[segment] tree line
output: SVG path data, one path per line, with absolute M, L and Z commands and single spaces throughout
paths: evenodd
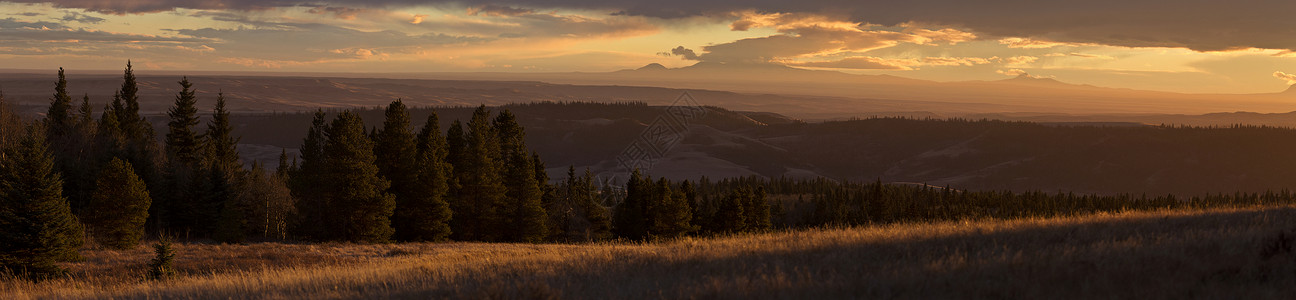
M 134 249 L 146 234 L 231 243 L 276 240 L 337 241 L 367 243 L 461 241 L 510 242 L 584 242 L 614 239 L 643 240 L 756 232 L 784 229 L 987 218 L 1039 217 L 1143 209 L 1227 207 L 1296 203 L 1296 194 L 1289 192 L 1223 194 L 1189 198 L 1122 194 L 1109 196 L 1033 192 L 971 191 L 935 187 L 813 179 L 747 177 L 674 181 L 634 171 L 625 182 L 605 182 L 586 169 L 582 173 L 569 166 L 564 178 L 552 181 L 542 159 L 525 145 L 526 131 L 508 109 L 496 111 L 479 105 L 467 121 L 455 120 L 443 131 L 435 110 L 421 127 L 412 126 L 408 107 L 399 99 L 387 105 L 381 126 L 368 127 L 356 112 L 342 111 L 331 116 L 318 109 L 295 157 L 281 151 L 277 170 L 266 170 L 258 163 L 244 164 L 223 95 L 218 92 L 206 125 L 200 121 L 195 86 L 184 77 L 167 115 L 166 134 L 159 140 L 148 119 L 141 117 L 134 74 L 128 62 L 120 88 L 96 119 L 87 95 L 74 104 L 61 68 L 44 118 L 26 123 L 9 108 L 0 92 L 0 264 L 6 271 L 38 279 L 61 274 L 57 262 L 80 260 L 79 250 L 87 242 L 110 249 Z

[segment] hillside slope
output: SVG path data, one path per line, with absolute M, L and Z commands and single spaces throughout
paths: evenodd
M 1296 255 L 1290 247 L 1296 225 L 1296 207 L 1261 207 L 1229 210 L 1133 212 L 1046 219 L 909 224 L 839 229 L 827 229 L 639 244 L 627 243 L 556 245 L 458 243 L 363 245 L 321 244 L 179 245 L 176 261 L 181 276 L 169 282 L 139 281 L 148 253 L 144 247 L 131 251 L 88 250 L 88 262 L 71 265 L 73 277 L 37 283 L 0 279 L 0 293 L 15 299 L 40 298 L 172 298 L 227 299 L 256 295 L 261 298 L 362 298 L 407 299 L 452 298 L 674 299 L 695 298 L 789 299 L 820 298 L 974 298 L 1081 299 L 1104 298 L 1209 298 L 1282 299 L 1296 291 Z M 300 253 L 303 259 L 285 259 L 273 253 Z

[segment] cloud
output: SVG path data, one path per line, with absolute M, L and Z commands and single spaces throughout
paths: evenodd
M 843 30 L 823 28 L 803 28 L 794 30 L 789 33 L 764 37 L 742 39 L 732 42 L 707 46 L 703 47 L 704 54 L 699 55 L 699 60 L 708 61 L 746 63 L 762 63 L 782 59 L 850 52 L 861 52 L 893 46 L 899 43 L 920 41 L 918 37 L 898 32 L 882 31 Z
M 1283 72 L 1279 71 L 1275 71 L 1272 75 L 1276 78 L 1283 80 L 1287 82 L 1287 84 L 1296 84 L 1296 74 L 1290 74 Z
M 975 65 L 988 64 L 992 62 L 992 59 L 973 57 L 926 57 L 921 60 L 924 65 L 939 66 L 971 66 Z
M 679 56 L 684 59 L 689 60 L 698 60 L 699 58 L 697 54 L 691 49 L 686 48 L 682 46 L 677 47 L 672 49 L 669 53 L 664 54 L 670 55 Z
M 489 39 L 441 34 L 421 34 L 415 35 L 391 30 L 370 32 L 323 24 L 275 23 L 275 26 L 260 28 L 249 28 L 219 29 L 211 28 L 174 30 L 178 34 L 217 41 L 211 46 L 226 56 L 235 57 L 255 58 L 266 61 L 278 61 L 277 65 L 287 65 L 284 61 L 315 61 L 323 59 L 366 58 L 382 53 L 398 52 L 409 48 L 485 42 Z M 259 62 L 251 65 L 268 65 Z
M 1074 57 L 1095 59 L 1110 60 L 1116 59 L 1114 57 L 1106 55 L 1094 54 L 1074 52 L 1068 53 L 1052 53 L 1044 54 L 1044 56 L 1049 57 Z
M 730 63 L 766 63 L 808 58 L 822 58 L 840 54 L 861 53 L 895 46 L 902 43 L 927 44 L 944 41 L 952 44 L 973 38 L 973 36 L 956 30 L 929 30 L 921 28 L 906 27 L 899 31 L 873 28 L 873 25 L 850 22 L 813 14 L 795 14 L 742 12 L 737 14 L 739 19 L 731 23 L 731 29 L 740 31 L 758 28 L 774 28 L 779 34 L 762 37 L 748 38 L 702 47 L 704 53 L 697 55 L 697 60 Z
M 1000 69 L 1002 70 L 997 70 L 996 73 L 1004 75 L 1013 76 L 1018 76 L 1027 75 L 1029 74 L 1025 71 L 1021 69 L 1012 69 L 1004 70 Z
M 950 44 L 956 44 L 962 42 L 974 40 L 978 37 L 975 34 L 950 28 L 946 28 L 938 30 L 920 29 L 908 29 L 904 31 L 927 39 L 933 41 L 944 41 Z
M 501 6 L 489 4 L 467 8 L 467 15 L 474 16 L 478 16 L 511 17 L 527 15 L 535 13 L 535 11 L 530 9 L 517 8 L 506 6 Z
M 76 12 L 68 11 L 65 12 L 65 16 L 61 18 L 62 21 L 67 22 L 74 22 L 96 24 L 101 23 L 105 21 L 105 19 L 87 15 Z
M 1039 57 L 1029 56 L 1016 56 L 1007 58 L 1001 60 L 1008 65 L 1027 65 L 1038 61 Z
M 1036 49 L 1040 49 L 1064 46 L 1073 46 L 1072 44 L 1038 40 L 1028 38 L 1013 37 L 1009 38 L 1005 38 L 997 40 L 1001 44 L 1011 48 Z
M 307 12 L 309 13 L 322 15 L 327 14 L 331 14 L 338 19 L 347 20 L 354 20 L 358 14 L 366 12 L 368 11 L 366 9 L 362 9 L 346 7 L 322 6 L 310 8 Z
M 412 24 L 419 24 L 423 22 L 425 18 L 429 16 L 430 15 L 422 14 L 415 14 L 412 18 L 409 23 Z
M 821 61 L 794 63 L 787 64 L 793 66 L 819 68 L 846 69 L 875 70 L 910 70 L 911 68 L 907 67 L 896 61 L 875 57 L 850 57 L 839 60 L 831 61 Z

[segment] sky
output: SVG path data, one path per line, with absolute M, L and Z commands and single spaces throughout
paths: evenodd
M 0 69 L 114 70 L 132 60 L 138 70 L 321 72 L 608 72 L 656 63 L 679 68 L 702 62 L 734 64 L 768 64 L 860 74 L 882 74 L 941 81 L 994 80 L 1023 75 L 1055 78 L 1063 82 L 1111 87 L 1194 93 L 1268 93 L 1281 91 L 1296 82 L 1296 19 L 1287 14 L 1296 10 L 1296 1 L 1250 0 L 1231 1 L 1177 0 L 1131 1 L 924 0 L 898 1 L 802 0 L 717 1 L 713 0 L 533 0 L 529 1 L 301 0 L 120 0 L 0 1 Z

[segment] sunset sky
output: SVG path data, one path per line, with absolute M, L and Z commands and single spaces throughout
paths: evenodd
M 731 63 L 767 63 L 861 74 L 884 74 L 942 81 L 1005 79 L 1023 73 L 1075 83 L 1112 87 L 1200 93 L 1264 93 L 1281 91 L 1296 80 L 1296 32 L 1296 1 L 1035 1 L 1001 0 L 848 1 L 844 0 L 762 1 L 668 0 L 664 1 L 590 0 L 488 1 L 343 0 L 339 1 L 223 0 L 204 1 L 154 0 L 105 1 L 66 0 L 58 1 L 0 1 L 0 69 L 118 70 L 131 58 L 143 70 L 326 72 L 600 72 L 639 67 L 654 62 L 681 68 L 701 61 Z

